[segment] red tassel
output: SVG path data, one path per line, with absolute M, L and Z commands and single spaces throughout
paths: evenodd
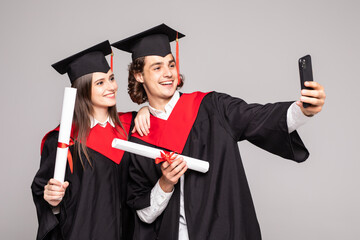
M 111 69 L 113 72 L 113 55 L 114 55 L 112 51 L 111 56 Z
M 176 67 L 178 75 L 178 87 L 181 84 L 181 80 L 179 66 L 179 46 L 178 35 L 178 31 L 176 34 Z

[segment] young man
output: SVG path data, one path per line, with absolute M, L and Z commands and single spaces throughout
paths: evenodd
M 238 141 L 247 140 L 263 149 L 287 159 L 299 162 L 305 161 L 309 154 L 295 129 L 305 122 L 307 118 L 320 112 L 325 100 L 325 94 L 322 86 L 315 82 L 305 83 L 314 90 L 302 90 L 301 101 L 313 104 L 305 109 L 300 102 L 284 102 L 264 105 L 247 103 L 241 99 L 217 92 L 182 94 L 176 90 L 181 85 L 175 61 L 170 49 L 170 42 L 183 35 L 162 24 L 139 34 L 113 44 L 117 48 L 132 53 L 132 63 L 129 68 L 129 95 L 135 103 L 149 102 L 151 128 L 151 132 L 146 136 L 133 135 L 131 141 L 179 153 L 210 162 L 210 167 L 208 173 L 203 173 L 187 170 L 186 164 L 180 157 L 171 164 L 165 162 L 157 166 L 153 160 L 136 155 L 132 155 L 132 164 L 129 171 L 130 177 L 128 203 L 137 213 L 134 239 L 241 239 L 254 240 L 261 239 L 260 230 L 237 144 Z

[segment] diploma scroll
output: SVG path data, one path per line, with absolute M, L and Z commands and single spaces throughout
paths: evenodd
M 61 182 L 64 182 L 65 173 L 68 153 L 68 147 L 70 139 L 71 130 L 74 110 L 77 89 L 68 87 L 66 87 L 64 93 L 64 97 L 63 102 L 61 119 L 60 126 L 58 141 L 58 145 L 56 156 L 55 168 L 54 175 L 54 179 L 55 179 Z M 61 145 L 63 147 L 58 147 Z
M 121 150 L 126 151 L 146 157 L 154 159 L 161 157 L 160 153 L 162 150 L 156 148 L 150 147 L 135 143 L 115 138 L 112 143 L 112 147 L 117 148 Z M 182 157 L 186 162 L 189 169 L 205 173 L 208 171 L 209 167 L 209 163 L 205 161 L 189 157 L 182 155 L 177 155 Z

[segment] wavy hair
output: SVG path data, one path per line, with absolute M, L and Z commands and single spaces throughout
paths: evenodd
M 140 73 L 143 75 L 143 72 L 145 64 L 145 57 L 139 57 L 129 64 L 128 69 L 128 93 L 131 99 L 134 103 L 140 104 L 144 103 L 149 100 L 148 99 L 147 95 L 142 83 L 138 82 L 135 77 L 135 74 Z M 180 75 L 181 82 L 177 87 L 177 89 L 179 89 L 183 86 L 185 78 L 181 73 Z

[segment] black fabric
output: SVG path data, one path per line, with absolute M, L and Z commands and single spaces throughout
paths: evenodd
M 87 74 L 96 72 L 100 72 L 107 73 L 110 68 L 108 63 L 104 57 L 112 52 L 111 47 L 109 41 L 105 41 L 101 43 L 80 52 L 58 62 L 52 65 L 53 68 L 61 74 L 68 73 L 71 83 L 72 83 L 78 78 Z
M 44 146 L 41 158 L 40 168 L 35 177 L 31 186 L 33 197 L 37 212 L 39 225 L 38 231 L 36 239 L 53 239 L 80 240 L 97 239 L 101 240 L 106 239 L 115 240 L 132 239 L 134 224 L 134 217 L 133 212 L 126 204 L 126 198 L 129 158 L 129 154 L 125 152 L 119 165 L 96 151 L 89 149 L 92 166 L 91 167 L 83 154 L 84 170 L 79 159 L 74 160 L 74 173 L 71 174 L 68 164 L 66 171 L 65 180 L 70 182 L 63 200 L 60 204 L 60 215 L 55 216 L 52 211 L 51 206 L 44 200 L 43 195 L 44 187 L 49 179 L 53 177 L 58 136 L 58 132 L 52 132 L 48 137 Z M 70 148 L 73 156 L 75 156 L 73 145 Z
M 177 31 L 171 28 L 164 24 L 161 24 L 157 26 L 122 40 L 119 41 L 112 44 L 115 48 L 132 53 L 132 58 L 133 62 L 136 58 L 153 55 L 161 56 L 163 57 L 171 53 L 170 44 L 168 44 L 176 39 Z M 186 36 L 178 32 L 178 37 L 179 39 Z
M 304 161 L 310 155 L 296 132 L 288 134 L 286 119 L 287 112 L 290 102 L 261 105 L 257 104 L 248 104 L 240 99 L 224 94 L 213 92 L 205 96 L 200 106 L 198 114 L 182 153 L 184 155 L 208 161 L 210 165 L 209 171 L 205 174 L 189 170 L 185 174 L 184 193 L 185 211 L 189 236 L 190 240 L 220 240 L 236 240 L 240 239 L 253 240 L 261 240 L 261 234 L 238 146 L 238 141 L 247 140 L 267 151 L 285 158 L 300 162 Z M 131 160 L 129 170 L 130 175 L 128 197 L 128 203 L 135 211 L 150 206 L 150 191 L 161 176 L 160 165 L 156 165 L 153 160 L 137 155 L 131 154 Z M 143 223 L 136 215 L 134 239 L 154 239 L 165 240 L 178 239 L 179 215 L 180 183 L 178 183 L 165 211 L 151 224 Z M 137 138 L 131 138 L 132 141 L 146 145 L 150 145 Z

